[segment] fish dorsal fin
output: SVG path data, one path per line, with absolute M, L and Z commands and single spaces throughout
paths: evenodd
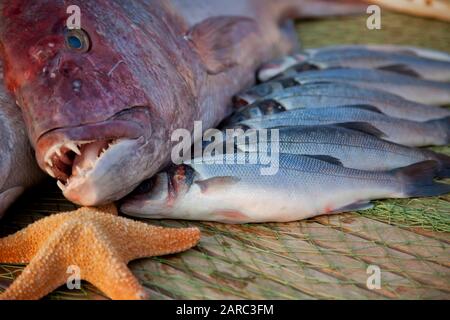
M 419 74 L 415 71 L 406 65 L 402 64 L 392 64 L 394 65 L 389 65 L 377 68 L 380 70 L 398 73 L 399 74 L 406 75 L 418 78 L 420 78 L 420 74 Z
M 302 155 L 311 158 L 312 158 L 326 162 L 327 162 L 334 165 L 343 166 L 342 162 L 337 158 L 327 155 L 313 155 L 305 154 L 307 155 Z
M 252 54 L 248 49 L 246 53 L 244 42 L 250 35 L 258 32 L 258 26 L 254 20 L 246 17 L 234 16 L 217 16 L 205 20 L 192 27 L 188 32 L 186 38 L 191 41 L 205 66 L 209 74 L 218 74 L 238 64 L 242 58 L 247 54 Z
M 341 127 L 355 131 L 361 132 L 367 134 L 380 138 L 386 137 L 386 134 L 380 130 L 369 123 L 363 122 L 347 122 L 343 123 L 333 124 L 333 126 Z
M 194 182 L 200 187 L 202 193 L 208 193 L 228 188 L 235 184 L 239 182 L 241 180 L 237 177 L 229 176 L 217 176 L 219 177 L 215 177 L 204 180 L 199 180 Z

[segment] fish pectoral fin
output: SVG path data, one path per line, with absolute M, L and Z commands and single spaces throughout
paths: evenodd
M 331 164 L 340 166 L 344 166 L 341 161 L 337 158 L 327 155 L 310 155 L 306 154 L 301 156 L 312 158 L 330 163 Z
M 357 211 L 370 209 L 374 207 L 374 206 L 372 203 L 364 201 L 360 201 L 362 202 L 356 202 L 340 208 L 336 209 L 327 213 L 331 214 L 340 213 L 341 213 L 353 211 Z
M 252 54 L 250 45 L 246 45 L 246 41 L 249 36 L 258 32 L 258 26 L 254 20 L 246 17 L 234 16 L 219 16 L 206 19 L 191 28 L 188 32 L 186 36 L 192 43 L 197 51 L 209 74 L 218 74 L 238 64 L 244 56 Z
M 383 138 L 386 137 L 386 134 L 374 126 L 369 123 L 363 122 L 347 122 L 343 123 L 333 124 L 333 126 L 336 126 L 360 132 L 374 136 L 379 138 Z
M 240 179 L 236 177 L 228 176 L 218 176 L 220 177 L 216 177 L 204 180 L 195 181 L 195 182 L 200 188 L 202 193 L 208 193 L 216 191 L 219 191 L 228 188 L 237 183 L 241 180 Z
M 406 65 L 402 64 L 392 64 L 394 65 L 389 65 L 377 68 L 377 69 L 385 71 L 394 72 L 399 74 L 406 75 L 414 77 L 420 78 L 420 74 L 417 73 L 417 72 Z

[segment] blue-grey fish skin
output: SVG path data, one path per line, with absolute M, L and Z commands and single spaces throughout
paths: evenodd
M 369 88 L 383 90 L 401 96 L 406 99 L 421 103 L 433 105 L 443 105 L 450 104 L 450 83 L 427 80 L 386 71 L 367 69 L 345 68 L 332 69 L 298 72 L 294 69 L 290 69 L 280 75 L 276 80 L 286 80 L 290 78 L 301 84 L 323 82 L 330 82 L 349 83 L 364 88 Z
M 344 52 L 350 50 L 369 50 L 375 52 L 380 52 L 398 54 L 424 58 L 434 60 L 450 62 L 450 54 L 446 52 L 425 48 L 410 46 L 401 45 L 381 44 L 371 44 L 367 45 L 340 45 L 328 46 L 317 48 L 312 48 L 304 50 L 308 53 L 315 54 L 318 52 L 326 52 L 324 51 L 337 52 L 337 51 Z
M 426 105 L 412 101 L 407 100 L 394 94 L 375 89 L 360 88 L 354 85 L 343 83 L 311 83 L 313 84 L 301 85 L 285 88 L 284 90 L 269 94 L 251 104 L 238 109 L 229 121 L 233 122 L 233 118 L 242 120 L 257 116 L 265 115 L 282 110 L 289 110 L 301 108 L 314 108 L 333 107 L 345 105 L 366 104 L 374 106 L 384 113 L 393 117 L 417 121 L 425 121 L 442 118 L 450 116 L 450 110 L 435 106 Z
M 277 143 L 277 147 L 280 153 L 304 155 L 330 156 L 340 161 L 345 167 L 371 171 L 380 171 L 389 170 L 428 160 L 436 160 L 439 164 L 439 177 L 444 178 L 450 177 L 450 156 L 423 149 L 408 147 L 383 140 L 373 135 L 333 125 L 323 125 L 321 126 L 302 126 L 279 128 L 277 140 L 270 135 L 259 135 L 257 143 L 252 143 L 241 141 L 236 142 L 239 149 L 243 151 L 257 152 L 260 143 L 268 144 L 270 150 L 273 143 Z
M 163 173 L 147 192 L 127 199 L 120 209 L 128 215 L 151 218 L 202 220 L 232 223 L 265 222 L 284 222 L 304 219 L 320 215 L 367 208 L 370 200 L 385 198 L 403 198 L 415 196 L 444 194 L 450 192 L 450 185 L 432 182 L 437 169 L 437 162 L 427 161 L 391 171 L 375 172 L 352 169 L 304 156 L 279 154 L 279 171 L 273 176 L 260 175 L 261 164 L 216 164 L 206 163 L 192 164 L 188 165 L 194 176 L 192 182 L 183 183 L 191 179 L 184 179 L 181 173 L 188 169 L 178 170 L 176 180 L 168 173 Z M 170 183 L 185 181 L 176 186 L 177 193 L 169 195 Z
M 296 109 L 262 117 L 245 120 L 235 125 L 257 129 L 262 128 L 270 128 L 305 125 L 320 125 L 353 122 L 366 122 L 384 133 L 383 139 L 400 144 L 414 147 L 436 145 L 446 145 L 450 143 L 450 118 L 446 118 L 424 122 L 419 122 L 403 119 L 393 118 L 381 113 L 371 110 L 371 106 L 340 106 L 342 107 L 302 109 Z
M 440 51 L 410 46 L 394 45 L 336 45 L 334 46 L 328 46 L 317 48 L 304 49 L 303 52 L 270 61 L 262 66 L 258 72 L 258 79 L 261 81 L 266 81 L 278 75 L 291 67 L 302 62 L 317 55 L 332 54 L 337 54 L 341 56 L 346 56 L 349 52 L 360 51 L 366 52 L 367 54 L 371 53 L 376 56 L 378 54 L 384 54 L 388 57 L 383 59 L 378 58 L 378 64 L 384 67 L 386 62 L 392 63 L 392 61 L 405 63 L 405 59 L 414 58 L 413 63 L 417 61 L 422 62 L 429 62 L 433 66 L 443 62 L 445 76 L 442 76 L 442 70 L 437 70 L 438 74 L 429 74 L 428 68 L 424 76 L 438 80 L 447 79 L 448 68 L 446 63 L 450 63 L 450 54 Z M 403 61 L 399 61 L 399 57 L 403 57 Z M 347 62 L 352 64 L 352 61 Z
M 305 62 L 316 66 L 322 69 L 343 67 L 352 68 L 374 69 L 381 68 L 394 72 L 409 73 L 424 79 L 440 81 L 446 81 L 450 80 L 450 62 L 430 59 L 407 54 L 382 52 L 373 50 L 365 49 L 329 50 L 318 50 L 314 53 L 305 53 Z
M 268 96 L 278 94 L 289 88 L 301 85 L 295 78 L 291 77 L 289 78 L 280 79 L 272 80 L 267 82 L 261 83 L 250 88 L 244 90 L 236 94 L 233 98 L 233 100 L 235 107 L 240 107 L 245 106 L 251 104 Z

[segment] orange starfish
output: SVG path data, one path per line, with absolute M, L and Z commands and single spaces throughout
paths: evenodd
M 17 233 L 0 239 L 0 263 L 29 263 L 18 278 L 0 295 L 0 299 L 39 299 L 65 283 L 71 275 L 67 273 L 68 267 L 77 266 L 81 272 L 80 277 L 96 286 L 112 299 L 143 299 L 147 297 L 146 292 L 127 266 L 128 262 L 138 258 L 175 253 L 186 250 L 196 245 L 200 237 L 200 232 L 197 228 L 175 229 L 152 226 L 118 216 L 115 206 L 111 205 L 100 208 L 81 208 L 75 211 L 56 214 L 37 221 Z

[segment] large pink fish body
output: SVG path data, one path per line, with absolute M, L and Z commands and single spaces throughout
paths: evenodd
M 29 135 L 40 167 L 58 180 L 59 185 L 68 199 L 81 205 L 96 205 L 119 199 L 129 193 L 143 180 L 153 175 L 169 162 L 172 144 L 170 138 L 172 132 L 182 127 L 192 131 L 194 120 L 202 120 L 203 130 L 216 125 L 230 112 L 231 96 L 254 82 L 256 69 L 263 62 L 293 52 L 298 45 L 291 18 L 344 14 L 352 12 L 363 12 L 364 7 L 351 1 L 285 0 L 190 0 L 139 0 L 94 0 L 74 1 L 52 0 L 11 0 L 0 3 L 0 39 L 5 67 L 6 82 L 23 111 Z M 81 29 L 68 29 L 67 20 L 74 17 L 67 13 L 69 5 L 77 5 L 80 10 Z

